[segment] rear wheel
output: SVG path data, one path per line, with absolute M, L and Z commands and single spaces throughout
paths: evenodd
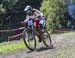
M 24 30 L 23 33 L 23 39 L 25 44 L 28 49 L 32 51 L 36 49 L 36 42 L 35 35 L 33 36 L 32 32 L 34 31 L 31 30 Z
M 46 31 L 48 30 L 44 30 L 43 35 L 43 42 L 46 47 L 51 48 L 53 47 L 51 38 L 48 32 Z

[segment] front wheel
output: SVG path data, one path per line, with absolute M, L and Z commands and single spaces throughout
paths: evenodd
M 43 35 L 43 42 L 45 46 L 49 48 L 53 48 L 52 41 L 50 36 L 48 32 L 46 31 L 48 30 L 44 30 Z
M 36 41 L 35 36 L 32 35 L 32 31 L 30 30 L 24 30 L 22 36 L 23 36 L 23 40 L 27 48 L 32 51 L 36 49 Z

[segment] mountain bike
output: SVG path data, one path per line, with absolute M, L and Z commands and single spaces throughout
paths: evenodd
M 53 47 L 52 42 L 50 35 L 47 30 L 46 27 L 42 29 L 40 28 L 36 29 L 34 25 L 34 20 L 32 20 L 32 24 L 33 23 L 31 27 L 29 28 L 30 27 L 25 27 L 22 34 L 23 40 L 26 46 L 29 50 L 34 51 L 35 50 L 37 45 L 36 36 L 42 41 L 40 42 L 44 42 L 43 43 L 46 47 L 51 48 Z M 40 38 L 38 36 L 39 34 Z M 40 31 L 39 33 L 38 30 Z M 40 34 L 40 33 L 41 33 L 41 37 Z M 42 31 L 43 32 L 41 32 L 41 31 Z

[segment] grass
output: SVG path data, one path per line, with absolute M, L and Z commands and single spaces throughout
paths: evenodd
M 51 34 L 75 34 L 75 31 L 69 31 L 65 32 L 55 32 Z
M 6 43 L 8 42 L 0 43 L 0 53 L 4 53 L 16 50 L 22 48 L 26 47 L 25 46 L 24 42 L 22 41 L 17 41 L 10 43 L 11 42 Z
M 70 32 L 72 31 L 64 33 L 65 34 L 75 34 L 75 32 Z

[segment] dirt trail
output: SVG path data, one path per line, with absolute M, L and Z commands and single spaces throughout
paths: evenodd
M 55 48 L 53 49 L 48 49 L 44 47 L 41 47 L 37 48 L 37 50 L 33 52 L 29 53 L 27 52 L 30 51 L 26 48 L 21 49 L 8 53 L 0 54 L 0 58 L 75 58 L 74 53 L 75 55 L 75 46 L 74 48 L 75 44 L 74 46 L 75 42 L 75 34 L 56 34 L 58 35 L 53 35 L 51 36 L 52 40 L 52 42 Z

